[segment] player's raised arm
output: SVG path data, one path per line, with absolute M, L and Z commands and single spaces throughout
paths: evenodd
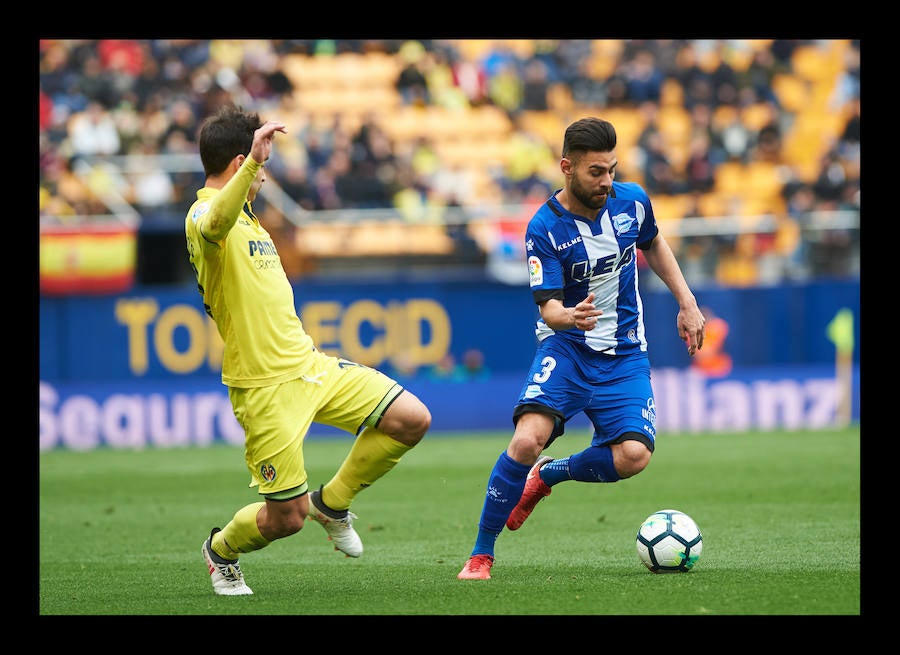
M 249 156 L 237 155 L 228 168 L 234 172 L 221 188 L 221 192 L 213 201 L 204 223 L 201 227 L 201 232 L 207 240 L 217 242 L 224 238 L 233 227 L 245 202 L 252 199 L 264 179 L 264 173 L 260 172 L 272 151 L 275 132 L 287 133 L 285 125 L 279 121 L 269 120 L 255 131 Z
M 264 123 L 260 128 L 255 131 L 250 154 L 257 163 L 264 164 L 271 154 L 272 146 L 274 138 L 276 132 L 287 133 L 286 125 L 278 121 L 270 120 Z

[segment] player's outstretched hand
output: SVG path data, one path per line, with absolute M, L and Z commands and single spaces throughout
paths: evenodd
M 264 123 L 260 128 L 255 131 L 250 153 L 254 160 L 260 163 L 265 163 L 271 154 L 273 140 L 276 132 L 287 133 L 286 126 L 279 121 L 269 120 Z

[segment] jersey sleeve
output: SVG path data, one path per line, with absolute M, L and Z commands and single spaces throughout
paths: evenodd
M 639 224 L 639 233 L 636 241 L 636 245 L 639 249 L 644 250 L 648 249 L 659 232 L 658 227 L 650 200 L 646 194 L 642 194 L 642 198 L 635 201 L 636 207 L 636 212 Z
M 545 227 L 543 221 L 533 220 L 529 223 L 526 233 L 525 239 L 530 288 L 536 303 L 540 303 L 550 298 L 563 299 L 564 278 L 561 263 L 556 251 L 551 233 Z

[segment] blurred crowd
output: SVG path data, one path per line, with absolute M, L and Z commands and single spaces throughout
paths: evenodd
M 147 222 L 181 220 L 204 176 L 195 165 L 174 166 L 177 156 L 196 157 L 199 123 L 219 106 L 229 101 L 287 121 L 293 138 L 281 140 L 268 166 L 272 176 L 298 206 L 308 211 L 392 208 L 414 217 L 424 207 L 470 207 L 480 203 L 519 204 L 542 199 L 559 184 L 558 160 L 564 126 L 583 115 L 610 116 L 620 132 L 619 179 L 643 183 L 661 217 L 773 214 L 779 229 L 759 234 L 686 236 L 676 244 L 691 276 L 738 284 L 759 281 L 768 254 L 780 263 L 771 276 L 843 273 L 854 264 L 844 260 L 858 240 L 858 230 L 827 230 L 811 242 L 801 237 L 808 217 L 822 211 L 860 210 L 860 46 L 859 41 L 775 40 L 495 40 L 102 40 L 41 40 L 39 50 L 39 124 L 40 216 L 59 219 L 107 214 L 108 190 L 121 195 Z M 346 53 L 386 58 L 394 65 L 390 86 L 395 100 L 389 111 L 375 106 L 353 112 L 337 103 L 329 113 L 313 112 L 288 62 L 337 56 Z M 507 156 L 490 167 L 482 166 L 477 151 L 459 163 L 447 164 L 439 147 L 426 133 L 401 140 L 390 126 L 391 115 L 410 107 L 470 112 L 489 106 L 501 110 L 510 130 L 503 135 Z M 123 166 L 93 167 L 90 179 L 74 173 L 80 160 L 140 154 L 152 164 L 130 174 Z M 822 61 L 837 61 L 837 66 L 820 75 L 797 69 L 800 53 L 822 52 Z M 775 186 L 752 188 L 750 171 L 764 168 L 777 176 Z M 738 171 L 733 196 L 722 192 L 727 171 Z M 812 131 L 812 140 L 799 141 L 802 131 Z M 824 128 L 807 127 L 815 117 Z M 746 187 L 755 195 L 756 203 L 747 200 Z

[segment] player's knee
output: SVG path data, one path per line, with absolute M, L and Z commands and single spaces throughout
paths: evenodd
M 539 458 L 544 446 L 545 440 L 541 435 L 537 435 L 533 433 L 520 432 L 517 430 L 510 442 L 507 448 L 507 454 L 516 462 L 530 466 Z
M 414 425 L 411 433 L 414 440 L 413 445 L 421 440 L 430 428 L 432 420 L 432 415 L 426 406 L 423 404 L 413 420 Z
M 398 435 L 394 437 L 399 441 L 411 447 L 415 446 L 424 436 L 430 428 L 432 420 L 432 416 L 429 409 L 420 400 L 416 409 L 407 413 L 403 422 L 402 427 Z
M 643 442 L 632 439 L 627 439 L 616 445 L 614 452 L 614 460 L 616 469 L 622 479 L 633 476 L 641 472 L 649 463 L 652 454 L 650 450 Z

